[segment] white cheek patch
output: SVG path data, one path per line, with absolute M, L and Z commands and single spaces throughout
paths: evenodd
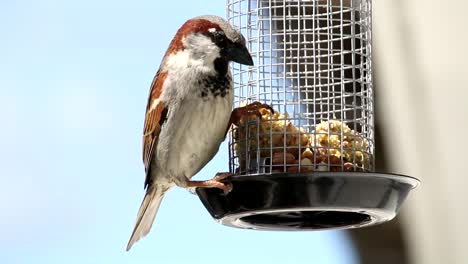
M 212 28 L 208 29 L 208 31 L 212 33 L 216 31 L 216 28 Z
M 187 68 L 187 65 L 189 65 L 191 61 L 189 52 L 187 50 L 183 50 L 178 52 L 174 54 L 169 55 L 165 64 L 164 70 L 169 71 L 176 71 L 180 69 L 181 68 Z
M 202 34 L 189 34 L 183 41 L 184 49 L 170 55 L 165 61 L 164 70 L 170 72 L 178 72 L 183 69 L 184 71 L 190 67 L 201 67 L 198 69 L 202 70 L 205 69 L 214 70 L 213 61 L 220 56 L 220 50 L 218 46 L 208 37 Z

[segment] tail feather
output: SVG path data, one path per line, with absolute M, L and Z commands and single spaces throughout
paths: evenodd
M 163 197 L 166 190 L 162 189 L 161 187 L 155 186 L 150 186 L 147 191 L 140 207 L 134 229 L 128 243 L 126 250 L 129 251 L 134 243 L 138 241 L 141 238 L 148 234 L 151 228 L 156 214 L 158 210 Z

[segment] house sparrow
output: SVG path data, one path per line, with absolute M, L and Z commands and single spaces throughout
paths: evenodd
M 146 175 L 145 185 L 146 194 L 139 210 L 135 226 L 127 246 L 127 251 L 138 240 L 149 232 L 164 194 L 175 185 L 185 188 L 192 187 L 216 187 L 228 192 L 231 187 L 219 181 L 230 175 L 226 173 L 206 181 L 191 181 L 190 179 L 212 159 L 224 138 L 231 123 L 236 123 L 243 114 L 259 114 L 258 110 L 266 105 L 256 102 L 248 106 L 236 109 L 231 113 L 233 105 L 233 84 L 228 65 L 231 61 L 247 65 L 253 65 L 253 60 L 246 47 L 244 37 L 224 19 L 216 16 L 201 16 L 189 20 L 179 29 L 171 43 L 153 80 L 147 105 L 143 139 L 143 158 Z

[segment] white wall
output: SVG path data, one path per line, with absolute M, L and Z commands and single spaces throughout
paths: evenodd
M 390 159 L 389 167 L 394 172 L 415 176 L 422 180 L 422 185 L 410 196 L 408 201 L 403 207 L 402 214 L 412 262 L 416 264 L 468 263 L 468 158 L 468 13 L 468 2 L 452 0 L 445 1 L 425 0 L 373 0 L 374 58 L 377 118 L 381 124 L 384 131 L 386 153 Z

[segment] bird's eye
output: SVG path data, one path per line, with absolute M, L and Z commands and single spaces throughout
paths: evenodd
M 222 31 L 215 31 L 217 32 L 213 32 L 213 39 L 215 43 L 219 46 L 223 46 L 226 45 L 227 41 L 227 39 L 225 33 Z

